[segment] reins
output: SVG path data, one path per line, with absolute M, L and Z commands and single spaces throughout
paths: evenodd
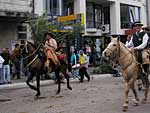
M 21 59 L 24 60 L 25 60 L 34 55 L 38 50 L 42 44 L 38 44 L 40 45 L 37 47 L 37 49 L 27 56 Z
M 44 45 L 40 43 L 36 50 L 34 51 L 30 54 L 24 58 L 20 59 L 23 60 L 25 60 L 34 55 L 35 55 L 35 54 L 39 49 L 41 45 Z M 27 65 L 26 67 L 28 67 L 37 59 L 39 55 L 37 54 Z M 27 42 L 25 46 L 24 45 L 24 50 L 26 46 L 27 48 Z M 22 50 L 23 50 L 23 49 L 22 48 Z
M 133 58 L 134 60 L 133 56 L 134 56 L 131 51 L 130 52 L 127 48 L 128 53 L 122 57 L 121 58 L 120 45 L 120 41 L 119 44 L 119 48 L 118 55 L 119 53 L 118 59 L 120 60 L 124 59 L 127 55 L 131 54 L 131 57 L 128 64 L 121 68 L 124 70 L 133 63 Z M 135 63 L 140 64 L 136 61 L 135 59 Z

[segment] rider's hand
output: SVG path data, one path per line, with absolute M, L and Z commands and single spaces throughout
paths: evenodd
M 137 50 L 138 49 L 134 47 L 133 50 Z

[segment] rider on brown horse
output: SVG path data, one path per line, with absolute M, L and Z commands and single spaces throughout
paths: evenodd
M 52 71 L 50 69 L 50 64 L 54 69 L 54 65 L 57 65 L 59 61 L 55 52 L 55 51 L 57 48 L 57 43 L 55 39 L 52 37 L 54 37 L 52 33 L 48 32 L 46 33 L 44 34 L 46 35 L 44 35 L 46 39 L 45 44 L 45 52 L 47 59 L 45 63 L 45 65 L 48 69 L 48 71 Z

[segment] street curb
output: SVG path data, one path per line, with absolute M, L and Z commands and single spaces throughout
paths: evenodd
M 28 86 L 25 82 L 22 82 L 18 83 L 14 83 L 10 84 L 0 85 L 0 90 L 14 89 L 16 89 L 27 88 Z M 54 80 L 42 80 L 44 81 L 40 81 L 40 85 L 43 86 L 51 84 L 54 84 L 55 83 Z M 96 78 L 105 77 L 112 77 L 112 75 L 110 74 L 101 74 L 99 75 L 92 75 L 89 77 L 96 79 Z M 70 78 L 70 82 L 75 82 L 80 80 L 76 79 Z M 35 85 L 36 85 L 35 81 L 34 83 L 31 83 Z

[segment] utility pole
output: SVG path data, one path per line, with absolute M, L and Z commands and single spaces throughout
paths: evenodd
M 149 15 L 150 17 L 149 10 L 149 6 L 150 2 L 147 0 L 146 1 L 146 10 L 147 22 L 147 26 L 150 26 L 150 21 L 149 18 L 150 20 Z
M 32 0 L 32 12 L 34 15 L 35 9 L 35 0 Z

